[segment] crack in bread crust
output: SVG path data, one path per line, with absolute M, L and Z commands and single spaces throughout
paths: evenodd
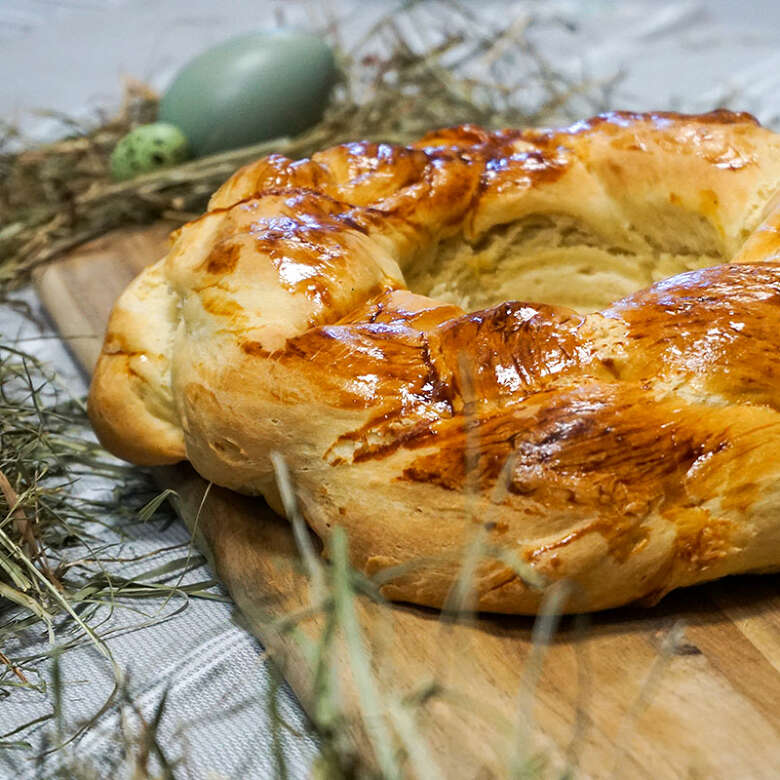
M 372 573 L 400 564 L 414 567 L 383 587 L 389 597 L 440 607 L 458 574 L 460 555 L 481 526 L 491 544 L 517 555 L 548 581 L 569 578 L 577 584 L 567 610 L 594 610 L 659 597 L 676 587 L 737 572 L 780 568 L 780 383 L 776 357 L 780 334 L 780 139 L 747 115 L 720 111 L 704 115 L 610 113 L 559 130 L 489 131 L 471 126 L 434 131 L 409 147 L 361 142 L 334 147 L 297 162 L 275 154 L 239 170 L 212 196 L 208 213 L 174 233 L 170 253 L 131 284 L 114 308 L 90 393 L 89 411 L 101 441 L 122 457 L 147 465 L 188 459 L 203 476 L 223 486 L 266 497 L 278 509 L 269 452 L 281 451 L 295 477 L 304 517 L 324 540 L 338 523 L 349 531 L 353 564 Z M 475 572 L 478 607 L 505 612 L 534 613 L 542 596 L 489 554 Z

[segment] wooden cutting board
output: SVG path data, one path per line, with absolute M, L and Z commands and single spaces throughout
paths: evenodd
M 581 777 L 702 778 L 768 778 L 780 775 L 780 578 L 775 575 L 735 578 L 670 594 L 658 607 L 618 609 L 581 619 L 564 619 L 548 644 L 534 646 L 533 619 L 483 616 L 455 624 L 442 624 L 436 612 L 407 606 L 384 607 L 359 597 L 356 610 L 382 699 L 380 715 L 388 730 L 411 731 L 427 749 L 427 759 L 416 755 L 417 774 L 453 778 L 506 777 L 510 756 L 538 754 L 542 760 L 539 776 L 559 776 L 568 765 Z M 262 502 L 213 487 L 203 502 L 206 485 L 188 466 L 157 470 L 160 483 L 178 491 L 181 517 L 191 530 L 198 514 L 196 541 L 232 595 L 250 629 L 273 655 L 304 707 L 312 713 L 315 676 L 308 655 L 277 619 L 310 607 L 309 588 L 288 523 L 274 515 Z M 115 232 L 83 248 L 39 275 L 37 284 L 45 306 L 86 371 L 94 365 L 111 304 L 123 287 L 142 267 L 162 255 L 169 226 Z M 359 718 L 365 703 L 356 695 L 346 647 L 337 639 L 332 652 L 343 661 L 336 674 L 348 719 L 339 725 L 346 740 L 368 765 L 376 765 L 373 738 L 381 724 Z M 319 612 L 297 624 L 302 635 L 317 640 L 325 626 Z

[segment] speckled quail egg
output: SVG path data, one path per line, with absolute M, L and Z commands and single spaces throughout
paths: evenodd
M 189 144 L 186 136 L 179 128 L 169 123 L 159 122 L 138 126 L 122 138 L 117 144 L 110 157 L 110 168 L 112 176 L 115 180 L 126 180 L 136 176 L 180 163 L 189 157 Z

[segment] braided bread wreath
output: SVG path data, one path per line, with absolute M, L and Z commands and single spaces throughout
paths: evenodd
M 370 574 L 410 562 L 382 591 L 393 599 L 440 607 L 457 576 L 464 549 L 481 523 L 491 544 L 512 551 L 550 582 L 568 577 L 577 585 L 567 609 L 584 612 L 659 597 L 674 588 L 739 572 L 780 568 L 780 254 L 780 139 L 748 115 L 722 111 L 701 115 L 610 113 L 563 129 L 488 132 L 471 125 L 432 133 L 408 147 L 366 143 L 343 144 L 296 162 L 275 154 L 239 170 L 213 196 L 206 214 L 174 232 L 170 252 L 131 283 L 114 308 L 88 402 L 100 440 L 117 455 L 143 465 L 188 460 L 206 479 L 244 493 L 261 494 L 281 513 L 269 452 L 282 452 L 294 477 L 303 515 L 321 539 L 338 523 L 348 530 L 353 564 Z M 497 557 L 482 562 L 474 579 L 479 609 L 533 614 L 542 597 Z

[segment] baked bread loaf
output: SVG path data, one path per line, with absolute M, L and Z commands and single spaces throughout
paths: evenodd
M 432 133 L 409 147 L 367 143 L 342 144 L 300 162 L 273 155 L 237 171 L 212 197 L 207 213 L 173 233 L 169 254 L 134 280 L 115 305 L 88 399 L 91 418 L 101 441 L 117 455 L 143 465 L 189 460 L 203 477 L 243 493 L 262 494 L 276 511 L 282 511 L 269 454 L 281 452 L 293 476 L 304 518 L 324 541 L 336 524 L 348 530 L 353 564 L 371 575 L 400 566 L 382 589 L 389 598 L 436 606 L 443 604 L 478 528 L 489 547 L 473 577 L 479 609 L 534 614 L 542 598 L 497 551 L 510 552 L 549 582 L 566 578 L 575 584 L 566 610 L 583 611 L 660 598 L 671 589 L 739 572 L 780 568 L 780 138 L 747 115 L 718 111 L 704 115 L 609 113 L 564 129 L 489 132 L 471 125 Z

